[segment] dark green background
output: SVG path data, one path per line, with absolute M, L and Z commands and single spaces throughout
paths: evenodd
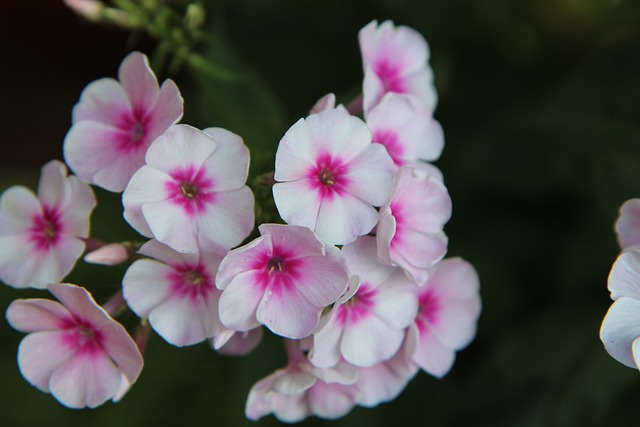
M 612 227 L 621 202 L 640 194 L 640 2 L 629 0 L 459 0 L 283 1 L 218 0 L 208 2 L 211 31 L 222 38 L 199 47 L 222 62 L 230 61 L 232 51 L 259 75 L 279 102 L 255 91 L 257 86 L 222 85 L 185 70 L 174 76 L 187 101 L 184 121 L 201 127 L 223 125 L 244 136 L 257 154 L 272 152 L 281 136 L 322 95 L 333 90 L 344 103 L 359 91 L 362 75 L 356 32 L 372 19 L 390 19 L 418 30 L 429 40 L 440 102 L 436 114 L 445 129 L 446 144 L 440 165 L 453 200 L 454 214 L 446 229 L 450 239 L 450 255 L 468 259 L 480 272 L 483 309 L 476 341 L 460 354 L 451 374 L 439 381 L 421 372 L 396 401 L 371 409 L 358 408 L 334 425 L 508 426 L 636 426 L 640 384 L 637 371 L 622 366 L 607 355 L 598 337 L 599 325 L 610 303 L 605 280 L 618 251 Z M 3 2 L 0 6 L 0 110 L 3 153 L 0 157 L 0 183 L 3 188 L 16 184 L 35 185 L 40 166 L 52 158 L 61 158 L 61 143 L 70 125 L 70 112 L 84 85 L 97 78 L 115 75 L 119 62 L 130 49 L 153 52 L 153 40 L 84 23 L 59 2 Z M 15 355 L 21 334 L 0 323 L 0 424 L 8 426 L 65 425 L 117 426 L 196 425 L 253 425 L 243 417 L 246 396 L 252 384 L 284 363 L 280 342 L 270 337 L 249 357 L 238 359 L 220 357 L 204 345 L 175 349 L 156 336 L 151 338 L 141 378 L 122 402 L 92 410 L 70 411 L 24 382 L 17 369 Z M 117 241 L 134 235 L 119 218 L 119 197 L 99 191 L 101 204 L 94 215 L 95 236 Z M 116 291 L 122 271 L 81 264 L 69 279 L 85 285 L 100 298 Z M 0 311 L 13 299 L 47 293 L 0 288 Z M 268 169 L 268 159 L 257 161 L 253 172 Z M 327 422 L 311 418 L 305 425 L 323 425 Z M 276 425 L 270 416 L 256 425 Z

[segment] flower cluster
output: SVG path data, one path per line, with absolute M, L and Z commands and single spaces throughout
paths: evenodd
M 136 380 L 142 368 L 145 324 L 170 344 L 181 347 L 206 342 L 222 354 L 243 355 L 257 347 L 265 329 L 283 338 L 289 363 L 255 384 L 249 393 L 245 415 L 254 420 L 271 413 L 283 421 L 294 422 L 311 415 L 327 418 L 341 417 L 357 405 L 369 407 L 394 399 L 419 370 L 440 378 L 452 368 L 456 353 L 472 341 L 480 312 L 479 279 L 472 265 L 459 258 L 444 259 L 448 241 L 443 229 L 451 215 L 452 204 L 441 173 L 431 162 L 438 159 L 445 143 L 441 126 L 432 116 L 437 101 L 425 38 L 410 28 L 372 21 L 359 32 L 364 72 L 363 93 L 358 102 L 336 106 L 334 94 L 327 95 L 283 134 L 276 151 L 272 180 L 255 181 L 272 188 L 273 199 L 282 223 L 255 224 L 253 191 L 247 185 L 251 153 L 240 136 L 221 128 L 200 129 L 181 123 L 183 99 L 171 79 L 159 84 L 144 55 L 134 51 L 121 63 L 118 80 L 105 78 L 86 87 L 73 111 L 73 124 L 64 141 L 64 160 L 75 175 L 68 176 L 64 163 L 54 161 L 44 166 L 37 196 L 21 186 L 7 189 L 0 200 L 0 279 L 13 287 L 48 288 L 61 303 L 40 299 L 14 301 L 6 312 L 12 327 L 29 334 L 20 345 L 18 361 L 23 377 L 68 407 L 95 407 L 110 399 L 118 401 Z M 136 254 L 120 243 L 105 243 L 85 256 L 85 261 L 110 265 L 128 263 L 120 293 L 100 307 L 83 287 L 61 283 L 85 250 L 95 198 L 89 184 L 122 194 L 125 220 L 145 239 Z M 135 341 L 114 318 L 125 305 L 142 320 Z

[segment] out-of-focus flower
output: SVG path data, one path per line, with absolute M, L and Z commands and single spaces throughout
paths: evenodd
M 616 223 L 615 228 L 617 235 L 619 244 L 622 249 L 627 249 L 633 246 L 640 246 L 640 199 L 630 199 L 623 204 L 620 209 L 620 214 Z
M 245 185 L 249 166 L 249 151 L 239 136 L 220 128 L 210 128 L 202 131 L 187 125 L 175 125 L 158 138 L 149 148 L 146 157 L 146 165 L 136 172 L 123 194 L 124 214 L 126 220 L 139 232 L 148 237 L 152 237 L 180 252 L 197 252 L 199 234 L 224 247 L 230 248 L 240 243 L 251 231 L 254 225 L 254 197 L 250 189 Z
M 444 224 L 449 220 L 452 207 L 451 200 L 443 183 L 429 175 L 425 171 L 405 166 L 397 173 L 391 197 L 380 209 L 380 218 L 377 230 L 378 256 L 384 262 L 390 265 L 399 266 L 407 272 L 418 285 L 423 285 L 429 274 L 428 270 L 446 254 L 448 240 L 443 231 Z
M 439 158 L 444 146 L 444 134 L 441 126 L 432 116 L 432 114 L 413 97 L 394 93 L 387 93 L 378 104 L 367 114 L 366 121 L 373 135 L 373 142 L 381 143 L 385 147 L 397 166 L 412 166 L 416 164 L 420 165 L 419 161 L 434 161 Z
M 138 260 L 129 267 L 123 279 L 123 295 L 129 307 L 141 318 L 147 318 L 152 328 L 169 343 L 178 346 L 192 345 L 224 333 L 226 329 L 220 322 L 218 314 L 218 302 L 221 292 L 215 287 L 214 278 L 219 264 L 228 250 L 204 238 L 200 238 L 198 252 L 194 254 L 179 253 L 155 240 L 148 241 L 138 252 L 153 259 Z
M 418 315 L 409 331 L 409 348 L 415 348 L 411 359 L 424 371 L 436 377 L 442 377 L 450 370 L 454 362 L 456 352 L 466 347 L 474 338 L 481 309 L 481 302 L 479 294 L 479 278 L 473 266 L 461 258 L 451 258 L 440 261 L 432 268 L 429 279 L 423 287 L 415 288 L 419 299 L 419 308 Z
M 93 82 L 86 87 L 73 111 L 73 125 L 65 137 L 64 146 L 64 155 L 67 163 L 80 179 L 114 192 L 123 191 L 132 176 L 144 163 L 145 154 L 151 142 L 182 117 L 183 109 L 183 100 L 175 83 L 168 79 L 160 87 L 145 55 L 139 52 L 133 52 L 124 59 L 119 70 L 119 82 L 111 78 L 104 78 Z
M 67 176 L 67 170 L 64 164 L 58 161 L 51 161 L 42 168 L 37 197 L 31 190 L 21 186 L 14 186 L 5 191 L 0 199 L 0 279 L 9 285 L 20 288 L 28 287 L 43 288 L 50 283 L 59 282 L 69 273 L 84 250 L 85 244 L 82 239 L 88 237 L 89 229 L 89 217 L 96 203 L 94 195 L 89 186 L 83 183 L 76 176 Z
M 314 347 L 309 360 L 318 367 L 330 367 L 336 365 L 342 357 L 348 362 L 356 366 L 369 367 L 388 359 L 397 352 L 404 339 L 406 329 L 415 319 L 418 308 L 418 301 L 414 290 L 415 286 L 401 269 L 388 266 L 380 263 L 377 258 L 376 242 L 374 237 L 364 236 L 342 248 L 350 274 L 359 276 L 359 286 L 355 292 L 349 292 L 338 301 L 330 313 L 328 321 L 319 332 L 314 334 Z
M 429 58 L 429 48 L 425 39 L 416 31 L 408 27 L 402 26 L 395 27 L 391 21 L 385 21 L 379 25 L 377 21 L 373 21 L 359 31 L 359 40 L 364 69 L 363 100 L 365 115 L 378 104 L 385 94 L 389 92 L 412 95 L 419 99 L 429 110 L 433 111 L 437 102 L 437 94 L 433 85 L 433 73 L 427 62 Z
M 342 363 L 333 368 L 321 369 L 311 365 L 300 350 L 296 341 L 287 341 L 287 353 L 289 361 L 286 367 L 278 370 L 254 385 L 250 391 L 245 410 L 247 418 L 255 421 L 271 412 L 280 420 L 286 422 L 296 422 L 312 415 L 327 419 L 334 419 L 345 415 L 355 406 L 358 396 L 358 389 L 353 385 L 357 378 L 357 371 L 346 363 Z
M 607 313 L 603 321 L 600 332 L 600 337 L 608 353 L 619 362 L 633 368 L 640 369 L 640 249 L 632 248 L 623 252 L 614 263 L 608 279 L 608 287 L 611 293 L 611 298 L 615 301 Z
M 371 134 L 365 123 L 356 117 L 350 115 L 343 109 L 331 109 L 301 119 L 290 128 L 280 142 L 276 155 L 274 179 L 279 182 L 273 186 L 274 199 L 280 215 L 288 224 L 309 227 L 324 241 L 333 244 L 346 244 L 371 231 L 377 222 L 377 212 L 374 206 L 380 206 L 385 202 L 391 189 L 395 167 L 383 145 L 371 142 Z
M 347 287 L 348 277 L 344 258 L 336 247 L 323 244 L 309 228 L 274 224 L 262 224 L 259 228 L 261 236 L 246 245 L 231 251 L 222 261 L 216 279 L 216 286 L 223 291 L 219 304 L 221 322 L 229 329 L 245 331 L 263 324 L 276 334 L 291 338 L 301 338 L 311 334 L 318 323 L 322 309 L 335 302 Z
M 98 21 L 105 7 L 103 3 L 95 0 L 64 0 L 64 2 L 68 7 L 81 16 L 91 21 Z
M 143 365 L 142 357 L 136 345 L 124 328 L 95 303 L 92 297 L 84 288 L 70 284 L 51 284 L 48 289 L 61 303 L 44 299 L 15 300 L 7 309 L 6 317 L 12 327 L 28 334 L 21 342 L 18 352 L 18 364 L 25 379 L 43 392 L 50 393 L 61 403 L 71 408 L 96 407 L 110 399 L 119 400 L 139 376 Z

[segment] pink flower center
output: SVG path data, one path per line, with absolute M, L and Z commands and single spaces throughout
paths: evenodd
M 439 299 L 432 290 L 428 290 L 419 296 L 419 311 L 415 322 L 421 335 L 428 330 L 428 325 L 432 325 L 436 323 L 438 319 L 438 313 L 441 307 L 441 304 Z
M 397 66 L 384 59 L 376 64 L 374 71 L 381 81 L 385 92 L 405 93 L 405 89 L 400 75 L 400 71 Z
M 68 346 L 74 349 L 78 353 L 92 355 L 103 351 L 104 334 L 90 323 L 82 319 L 72 318 L 67 318 L 62 321 L 61 328 L 65 330 L 63 337 L 63 342 Z
M 147 118 L 142 110 L 137 109 L 132 112 L 127 112 L 120 117 L 120 121 L 118 125 L 122 132 L 118 142 L 120 150 L 124 152 L 136 151 L 147 147 L 149 143 L 148 126 L 149 119 Z
M 175 204 L 180 206 L 189 216 L 206 211 L 207 206 L 214 202 L 216 194 L 212 191 L 213 187 L 213 181 L 207 177 L 202 169 L 198 169 L 194 166 L 190 166 L 182 169 L 177 169 L 170 173 L 172 180 L 166 182 L 165 187 L 169 199 Z
M 348 166 L 338 159 L 332 158 L 331 154 L 322 154 L 317 158 L 315 167 L 311 169 L 308 175 L 312 188 L 319 192 L 321 198 L 331 198 L 336 194 L 342 194 L 350 181 L 346 176 L 348 172 Z
M 256 281 L 260 286 L 262 290 L 268 289 L 272 292 L 280 293 L 290 288 L 293 284 L 292 279 L 297 279 L 300 275 L 300 261 L 296 259 L 291 251 L 275 246 L 272 251 L 267 251 L 254 263 L 253 268 L 256 272 Z
M 371 310 L 375 304 L 375 298 L 378 292 L 377 290 L 367 283 L 363 283 L 355 294 L 346 302 L 336 308 L 337 312 L 336 311 L 337 320 L 340 325 L 351 324 L 356 324 L 371 314 Z
M 49 250 L 50 247 L 55 245 L 58 241 L 63 228 L 59 212 L 55 209 L 43 206 L 42 214 L 35 215 L 32 221 L 33 224 L 29 232 L 29 240 L 34 243 L 37 249 L 44 251 Z
M 404 152 L 404 146 L 400 142 L 397 133 L 387 130 L 383 130 L 375 132 L 373 139 L 373 141 L 384 145 L 388 153 L 394 162 L 398 166 L 404 166 L 405 163 L 402 159 Z
M 171 284 L 170 291 L 175 295 L 181 298 L 195 299 L 199 297 L 206 298 L 214 289 L 213 281 L 202 265 L 198 264 L 183 264 L 173 266 L 168 278 Z

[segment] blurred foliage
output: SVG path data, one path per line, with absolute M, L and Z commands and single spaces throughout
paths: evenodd
M 323 95 L 334 91 L 345 104 L 360 91 L 362 74 L 356 32 L 372 19 L 390 19 L 418 30 L 429 40 L 440 101 L 436 114 L 448 138 L 440 165 L 454 203 L 454 215 L 447 227 L 451 256 L 461 256 L 475 265 L 482 280 L 483 311 L 476 340 L 460 354 L 452 372 L 440 381 L 420 373 L 394 402 L 371 409 L 358 408 L 332 425 L 390 425 L 548 427 L 640 426 L 635 410 L 640 397 L 639 374 L 608 357 L 597 335 L 600 323 L 610 303 L 606 285 L 607 274 L 617 254 L 613 225 L 621 202 L 640 195 L 640 2 L 625 0 L 494 0 L 490 2 L 438 0 L 328 0 L 323 2 L 224 0 L 204 1 L 208 20 L 195 51 L 234 77 L 227 79 L 192 62 L 175 76 L 187 102 L 184 122 L 202 127 L 223 126 L 243 136 L 254 152 L 253 174 L 268 172 L 279 137 Z M 73 412 L 27 384 L 16 369 L 15 352 L 21 336 L 5 324 L 0 327 L 3 425 L 85 425 L 99 426 L 194 425 L 279 425 L 271 416 L 254 424 L 244 419 L 244 401 L 252 384 L 283 364 L 284 356 L 278 340 L 268 337 L 251 356 L 236 360 L 215 355 L 205 344 L 179 350 L 152 336 L 142 377 L 120 404 Z M 114 212 L 120 212 L 119 197 L 101 192 L 102 204 L 93 218 L 96 237 L 113 240 L 137 237 Z M 116 289 L 122 272 L 81 263 L 69 280 L 84 284 L 103 299 Z M 83 58 L 113 48 L 113 34 L 128 49 L 154 46 L 148 39 L 129 39 L 111 30 Z M 36 166 L 2 175 L 2 186 L 18 183 L 35 184 Z M 12 299 L 43 294 L 5 289 L 0 292 L 0 308 L 5 309 Z M 80 88 L 94 78 L 115 74 L 117 60 L 80 83 Z M 74 34 L 80 38 L 88 28 L 75 20 Z M 5 116 L 19 121 L 19 112 L 4 107 Z M 43 43 L 4 37 L 2 43 Z M 324 420 L 311 419 L 302 425 L 328 425 Z M 71 92 L 69 109 L 80 93 Z M 61 102 L 52 91 L 51 106 Z M 64 69 L 69 78 L 75 79 L 72 69 Z M 35 127 L 50 125 L 37 119 Z M 35 103 L 41 93 L 31 93 Z

